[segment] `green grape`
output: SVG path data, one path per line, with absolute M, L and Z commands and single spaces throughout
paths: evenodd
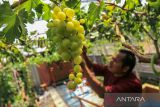
M 69 17 L 68 16 L 67 21 L 71 22 L 72 20 L 73 19 Z
M 69 9 L 66 10 L 66 15 L 71 18 L 73 18 L 75 14 L 74 10 L 69 8 Z
M 74 68 L 74 72 L 78 73 L 79 72 L 81 71 L 81 66 L 79 65 L 75 65 Z
M 74 79 L 74 81 L 77 85 L 78 84 L 82 83 L 82 79 L 77 77 Z
M 74 80 L 75 76 L 74 74 L 69 74 L 69 80 Z
M 66 27 L 66 28 L 68 31 L 72 31 L 74 28 L 74 24 L 71 22 L 67 22 Z
M 57 14 L 53 13 L 52 16 L 53 19 L 58 19 Z
M 57 32 L 60 34 L 63 34 L 66 30 L 66 23 L 64 21 L 60 21 L 60 22 L 57 28 Z
M 54 13 L 57 13 L 61 11 L 61 9 L 57 6 L 55 6 L 53 10 Z
M 52 22 L 48 22 L 47 27 L 50 28 L 54 27 L 54 24 Z
M 62 44 L 65 48 L 65 46 L 69 46 L 70 44 L 70 40 L 68 39 L 64 39 L 62 42 Z
M 75 52 L 76 54 L 81 55 L 82 53 L 82 48 L 78 48 Z
M 73 34 L 70 38 L 72 40 L 70 41 L 77 42 L 80 40 L 76 37 L 78 36 Z
M 77 27 L 81 25 L 80 24 L 79 21 L 75 20 L 72 20 L 72 22 L 76 28 Z
M 81 41 L 78 42 L 79 47 L 77 48 L 80 48 L 78 49 L 83 48 L 83 42 Z M 80 51 L 82 50 L 78 50 Z
M 58 12 L 57 16 L 58 18 L 59 19 L 63 21 L 66 19 L 66 14 L 63 12 Z
M 74 64 L 78 64 L 77 65 L 81 63 L 82 61 L 82 57 L 80 56 L 78 56 L 74 58 Z
M 58 43 L 61 41 L 61 37 L 59 36 L 54 36 L 53 38 L 53 42 Z
M 74 50 L 71 54 L 71 55 L 73 59 L 79 56 L 80 55 L 82 55 L 78 53 L 80 52 L 77 50 L 75 52 Z
M 69 53 L 65 52 L 64 51 L 61 55 L 62 59 L 65 61 L 69 61 L 71 57 Z
M 71 47 L 72 50 L 76 50 L 78 47 L 78 43 L 76 42 L 72 42 Z
M 66 12 L 69 8 L 64 8 L 63 11 L 65 14 Z
M 66 52 L 67 54 L 68 47 L 67 46 L 63 46 L 63 45 L 60 41 L 59 47 L 58 45 L 58 50 L 59 48 L 60 52 Z
M 80 25 L 77 29 L 78 32 L 80 33 L 84 33 L 84 27 Z
M 82 24 L 86 23 L 85 22 L 85 20 L 84 19 L 80 19 L 79 23 L 80 22 Z
M 57 51 L 59 55 L 60 53 L 60 55 L 65 51 L 61 48 L 58 48 Z
M 64 37 L 65 36 L 57 32 L 56 36 L 57 36 L 61 37 L 61 41 L 62 41 Z
M 81 78 L 82 78 L 83 74 L 80 72 L 78 73 L 77 73 L 76 77 Z
M 67 88 L 71 90 L 75 90 L 77 86 L 77 84 L 73 81 L 69 81 L 67 84 Z
M 83 40 L 85 39 L 84 34 L 79 33 L 77 36 L 81 39 L 80 40 L 84 41 Z
M 76 51 L 72 51 L 71 55 L 73 59 L 78 56 L 79 56 L 79 53 L 78 55 Z
M 53 26 L 56 27 L 60 24 L 60 20 L 59 19 L 55 19 L 54 21 L 53 19 Z
M 60 21 L 59 26 L 60 27 L 66 27 L 66 25 L 65 21 Z
M 75 27 L 74 30 L 73 29 L 70 33 L 73 35 L 71 36 L 76 36 L 77 35 L 77 31 Z
M 87 41 L 84 41 L 82 42 L 83 46 L 89 47 L 87 43 Z

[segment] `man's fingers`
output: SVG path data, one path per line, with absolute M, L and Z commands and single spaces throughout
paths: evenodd
M 87 49 L 84 45 L 83 48 L 83 52 L 85 52 L 86 54 L 87 50 Z

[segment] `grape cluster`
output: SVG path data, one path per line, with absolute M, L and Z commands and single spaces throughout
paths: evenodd
M 76 20 L 75 13 L 75 12 L 73 9 L 69 8 L 64 8 L 62 9 L 61 7 L 55 6 L 53 10 L 52 17 L 53 15 L 53 21 L 52 19 L 49 23 L 48 21 L 47 27 L 52 30 L 53 39 L 52 37 L 52 39 L 57 51 L 61 56 L 62 60 L 67 61 L 71 61 L 74 63 L 74 67 L 73 70 L 75 71 L 70 74 L 69 75 L 69 80 L 70 80 L 67 85 L 69 89 L 75 89 L 79 83 L 80 84 L 82 81 L 82 76 L 83 78 L 82 71 L 80 64 L 82 62 L 82 58 L 81 55 L 83 46 L 85 42 L 84 29 L 85 28 L 81 25 L 85 23 L 85 21 L 84 19 Z

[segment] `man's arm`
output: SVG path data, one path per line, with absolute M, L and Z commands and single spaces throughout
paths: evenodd
M 104 76 L 105 70 L 106 65 L 105 67 L 105 65 L 95 64 L 92 62 L 91 61 L 86 54 L 87 51 L 85 47 L 84 46 L 82 56 L 85 62 L 85 63 L 89 69 L 94 70 L 92 71 L 96 74 L 94 75 L 100 76 Z
M 87 65 L 88 68 L 92 69 L 94 65 L 91 61 L 87 56 L 86 54 L 82 54 L 84 55 L 82 56 L 84 60 L 86 65 Z

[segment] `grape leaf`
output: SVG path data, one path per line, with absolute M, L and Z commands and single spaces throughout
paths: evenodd
M 22 10 L 18 13 L 18 16 L 20 24 L 22 35 L 27 35 L 27 32 L 25 23 L 27 23 L 27 20 L 28 16 L 27 11 L 25 11 L 24 9 Z
M 8 20 L 7 25 L 4 29 L 3 31 L 5 35 L 3 35 L 7 38 L 7 42 L 13 42 L 15 38 L 19 38 L 21 34 L 21 30 L 19 24 L 20 24 L 19 21 L 18 16 L 14 14 L 14 15 L 11 16 L 6 19 L 7 22 Z
M 47 21 L 50 19 L 51 15 L 51 11 L 49 10 L 51 10 L 49 6 L 45 4 L 43 7 L 43 10 L 44 14 L 43 12 L 42 18 Z
M 104 7 L 104 2 L 101 2 L 99 6 L 98 6 L 93 2 L 92 2 L 89 7 L 87 18 L 87 25 L 90 27 L 93 25 L 97 18 L 98 19 L 100 15 L 100 14 Z
M 28 13 L 28 15 L 31 11 L 32 7 L 32 0 L 29 0 L 20 5 L 15 8 L 15 12 L 17 12 L 23 9 L 25 9 Z
M 0 21 L 1 24 L 5 24 L 6 26 L 1 33 L 2 35 L 3 36 L 8 39 L 5 39 L 9 42 L 13 42 L 15 38 L 19 38 L 22 34 L 25 35 L 27 31 L 26 32 L 25 24 L 23 23 L 27 23 L 27 20 L 26 20 L 28 16 L 25 10 L 18 11 L 20 12 L 18 13 L 13 13 L 8 2 L 3 3 L 5 4 L 0 5 L 0 14 L 2 13 L 4 14 L 0 15 L 0 19 L 3 19 L 1 20 Z
M 116 0 L 116 2 L 117 4 L 121 2 L 121 0 Z
M 135 6 L 134 1 L 135 0 L 126 0 L 125 8 L 131 10 L 132 8 L 133 10 Z
M 0 5 L 0 22 L 1 26 L 5 21 L 6 23 L 6 18 L 7 18 L 13 15 L 14 14 L 11 8 L 10 7 L 9 2 L 4 2 L 4 3 Z
M 64 3 L 70 8 L 77 8 L 75 7 L 81 3 L 81 0 L 69 0 Z
M 36 13 L 38 17 L 38 20 L 41 16 L 43 11 L 43 4 L 39 4 L 35 9 L 37 13 Z

